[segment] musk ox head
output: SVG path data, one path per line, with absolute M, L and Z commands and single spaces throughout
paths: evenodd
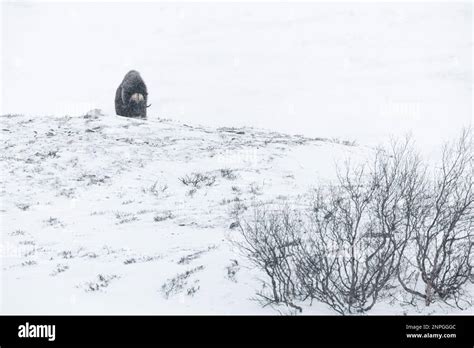
M 122 82 L 118 88 L 116 94 L 115 102 L 116 112 L 118 115 L 130 117 L 146 117 L 147 99 L 148 94 L 146 86 L 143 80 L 137 71 L 132 70 L 126 74 Z
M 128 101 L 128 110 L 129 116 L 134 117 L 146 117 L 146 110 L 147 106 L 146 104 L 145 97 L 140 93 L 134 93 L 132 95 Z

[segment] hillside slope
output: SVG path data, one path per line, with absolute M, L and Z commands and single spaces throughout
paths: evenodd
M 348 157 L 357 158 L 371 151 L 365 148 L 323 139 L 312 139 L 255 129 L 211 128 L 181 124 L 170 120 L 139 120 L 105 115 L 96 110 L 82 117 L 48 117 L 34 118 L 18 115 L 1 116 L 1 166 L 2 178 L 0 208 L 3 243 L 1 313 L 112 313 L 154 314 L 165 313 L 275 314 L 272 308 L 263 308 L 252 299 L 259 286 L 258 273 L 249 267 L 230 242 L 238 231 L 231 228 L 233 210 L 248 207 L 257 202 L 269 202 L 294 205 L 303 204 L 303 197 L 313 185 L 334 178 L 335 161 Z M 404 309 L 399 306 L 385 306 L 374 307 L 373 313 L 401 313 Z M 312 304 L 304 313 L 333 314 L 331 310 L 321 304 Z

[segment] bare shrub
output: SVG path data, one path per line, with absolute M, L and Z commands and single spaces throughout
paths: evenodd
M 85 291 L 87 292 L 91 292 L 100 291 L 108 287 L 110 283 L 112 280 L 120 278 L 119 276 L 114 274 L 110 275 L 105 275 L 99 274 L 96 281 L 94 281 L 88 282 L 83 285 Z
M 444 301 L 451 298 L 455 300 L 456 306 L 462 292 L 462 286 L 469 281 L 472 274 L 472 264 L 474 235 L 473 228 L 474 216 L 473 212 L 474 202 L 473 182 L 474 172 L 474 154 L 472 130 L 465 130 L 456 143 L 445 146 L 442 154 L 441 167 L 436 169 L 432 180 L 425 175 L 418 175 L 420 182 L 413 197 L 407 197 L 407 201 L 410 205 L 410 209 L 406 211 L 405 222 L 406 228 L 413 231 L 413 237 L 409 246 L 410 252 L 403 255 L 399 276 L 399 280 L 403 288 L 411 294 L 424 299 L 427 306 L 438 298 Z
M 353 166 L 347 163 L 344 171 L 338 171 L 338 185 L 331 185 L 326 188 L 319 188 L 315 193 L 307 227 L 308 235 L 298 247 L 297 274 L 301 284 L 305 298 L 315 299 L 327 304 L 340 314 L 365 312 L 371 309 L 396 273 L 399 263 L 399 255 L 406 245 L 410 233 L 401 229 L 401 220 L 398 211 L 402 205 L 404 192 L 410 181 L 405 169 L 416 163 L 416 158 L 409 155 L 406 146 L 394 145 L 391 155 L 378 151 L 373 165 Z
M 226 277 L 230 280 L 234 282 L 237 282 L 236 275 L 240 268 L 238 261 L 234 259 L 232 259 L 230 264 L 227 267 L 226 265 L 227 275 Z
M 215 183 L 216 179 L 216 177 L 212 175 L 210 175 L 199 173 L 192 173 L 190 174 L 180 178 L 179 179 L 183 184 L 187 186 L 191 186 L 197 189 L 197 188 L 201 188 L 203 186 L 211 186 Z
M 174 217 L 173 213 L 170 211 L 163 211 L 154 216 L 153 220 L 156 222 L 159 222 L 171 219 L 175 218 Z
M 441 165 L 432 178 L 429 168 L 415 151 L 411 141 L 393 142 L 389 148 L 377 150 L 373 162 L 357 166 L 346 163 L 343 170 L 338 169 L 337 183 L 315 189 L 309 208 L 301 212 L 287 208 L 271 209 L 267 206 L 257 206 L 251 218 L 243 219 L 240 211 L 238 223 L 243 239 L 236 244 L 251 262 L 264 272 L 263 290 L 257 294 L 264 304 L 282 304 L 301 311 L 300 301 L 315 300 L 325 303 L 341 314 L 360 313 L 370 310 L 384 292 L 392 288 L 397 279 L 404 290 L 413 295 L 423 298 L 427 306 L 438 298 L 442 300 L 453 298 L 457 301 L 462 293 L 462 286 L 472 278 L 473 222 L 473 163 L 472 132 L 466 131 L 455 146 L 445 147 Z
M 199 258 L 203 255 L 217 248 L 217 246 L 215 245 L 211 245 L 206 248 L 192 253 L 184 256 L 180 258 L 180 259 L 177 263 L 182 265 L 191 263 L 193 261 Z
M 117 211 L 116 213 L 115 211 L 115 216 L 118 221 L 117 220 L 117 224 L 121 224 L 133 222 L 138 220 L 138 217 L 132 213 L 128 212 Z
M 229 180 L 235 180 L 237 177 L 233 170 L 229 168 L 222 168 L 224 169 L 220 169 L 220 173 L 223 178 L 225 178 Z
M 163 195 L 168 188 L 168 185 L 166 184 L 158 185 L 158 181 L 155 181 L 154 184 L 147 188 L 142 188 L 142 192 L 146 193 L 148 192 L 156 196 L 160 196 Z
M 390 165 L 386 155 L 379 153 L 372 168 L 367 165 L 355 167 L 347 163 L 344 171 L 339 171 L 337 184 L 315 190 L 308 210 L 302 215 L 287 208 L 270 212 L 257 208 L 251 223 L 246 222 L 239 224 L 245 241 L 240 247 L 251 261 L 265 271 L 269 280 L 264 286 L 273 290 L 270 294 L 258 294 L 269 303 L 282 303 L 291 307 L 301 309 L 295 302 L 315 299 L 327 304 L 337 312 L 343 314 L 364 312 L 372 308 L 381 293 L 395 275 L 399 262 L 399 251 L 405 247 L 408 234 L 396 232 L 399 222 L 396 215 L 388 212 L 399 208 L 402 197 L 401 183 L 405 180 L 400 169 L 404 162 Z
M 183 273 L 181 273 L 170 279 L 169 279 L 162 285 L 161 290 L 165 298 L 169 298 L 171 296 L 183 291 L 185 287 L 189 285 L 189 278 L 194 274 L 203 270 L 205 266 L 201 265 L 199 266 L 188 270 Z M 187 289 L 187 294 L 192 295 L 199 290 L 199 286 L 196 285 L 199 283 L 199 280 L 195 280 L 193 285 Z
M 57 265 L 54 270 L 50 273 L 50 276 L 56 276 L 61 273 L 64 272 L 69 269 L 69 267 L 68 265 L 58 264 Z
M 263 290 L 257 294 L 264 305 L 273 304 L 285 304 L 302 312 L 302 308 L 293 303 L 298 298 L 298 280 L 295 271 L 295 247 L 299 242 L 297 237 L 302 228 L 300 222 L 288 207 L 272 211 L 263 207 L 256 207 L 251 221 L 240 221 L 239 226 L 244 241 L 236 243 L 238 247 L 254 265 L 265 272 L 267 279 L 262 280 L 263 284 Z

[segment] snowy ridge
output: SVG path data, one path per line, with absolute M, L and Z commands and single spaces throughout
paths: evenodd
M 107 115 L 95 110 L 82 117 L 34 117 L 18 115 L 1 116 L 1 166 L 2 176 L 0 212 L 4 250 L 2 271 L 3 291 L 1 313 L 103 314 L 276 314 L 272 308 L 262 308 L 253 298 L 259 286 L 258 275 L 229 243 L 237 231 L 232 228 L 232 212 L 238 207 L 249 207 L 255 202 L 270 202 L 278 204 L 303 204 L 303 198 L 313 184 L 334 178 L 336 160 L 349 157 L 354 159 L 371 152 L 365 147 L 323 139 L 312 139 L 250 128 L 217 128 L 194 126 L 161 119 L 140 120 Z M 386 306 L 383 301 L 370 312 L 376 314 L 402 314 L 406 309 L 398 305 Z M 335 314 L 320 303 L 305 308 L 304 314 Z M 433 307 L 429 309 L 441 314 L 452 309 Z

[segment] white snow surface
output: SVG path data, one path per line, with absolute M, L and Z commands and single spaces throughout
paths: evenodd
M 194 126 L 163 119 L 139 120 L 103 114 L 96 110 L 81 117 L 36 117 L 10 115 L 1 117 L 1 172 L 6 174 L 1 181 L 2 273 L 1 312 L 9 314 L 29 313 L 44 314 L 276 314 L 275 309 L 260 306 L 253 298 L 262 285 L 258 279 L 264 275 L 250 266 L 231 242 L 239 238 L 238 230 L 229 228 L 234 219 L 231 214 L 236 204 L 248 206 L 260 202 L 296 206 L 304 204 L 306 195 L 312 186 L 332 180 L 335 174 L 335 163 L 347 158 L 362 159 L 373 150 L 366 147 L 341 144 L 325 139 L 314 139 L 249 128 L 218 128 Z M 403 306 L 387 299 L 376 305 L 370 313 L 383 314 L 420 313 L 454 313 L 452 308 L 437 305 L 428 309 Z M 196 188 L 195 192 L 180 180 L 193 172 L 215 177 L 214 183 Z M 315 303 L 304 307 L 304 314 L 335 314 L 326 305 Z M 231 175 L 223 175 L 220 169 L 230 169 Z
M 348 158 L 353 162 L 371 155 L 372 146 L 410 132 L 428 157 L 444 141 L 458 134 L 461 127 L 472 124 L 472 2 L 421 3 L 325 2 L 86 2 L 1 1 L 0 138 L 0 199 L 1 259 L 0 314 L 274 314 L 278 312 L 253 300 L 263 275 L 249 265 L 232 244 L 239 231 L 229 228 L 234 221 L 231 212 L 236 204 L 250 205 L 261 202 L 302 205 L 310 188 L 335 179 L 335 163 Z M 148 120 L 128 119 L 114 115 L 114 92 L 127 71 L 139 70 L 149 89 Z M 368 314 L 473 314 L 473 308 L 462 312 L 443 304 L 417 308 L 386 298 L 377 303 Z M 215 177 L 215 182 L 193 190 L 179 180 L 194 172 Z M 317 302 L 304 306 L 303 314 L 335 314 L 329 307 Z M 229 168 L 235 177 L 224 177 L 220 170 Z
M 1 172 L 8 174 L 2 184 L 1 212 L 3 245 L 7 248 L 2 267 L 2 313 L 269 313 L 250 299 L 259 286 L 250 269 L 239 270 L 246 263 L 231 246 L 229 233 L 239 233 L 228 228 L 233 221 L 230 214 L 236 199 L 242 204 L 250 205 L 252 201 L 296 201 L 318 177 L 329 177 L 334 156 L 358 149 L 328 142 L 251 129 L 216 129 L 191 126 L 165 120 L 138 120 L 104 115 L 97 111 L 82 117 L 52 117 L 32 118 L 25 116 L 2 117 L 2 151 Z M 197 188 L 194 194 L 179 180 L 194 171 L 217 177 L 214 185 Z M 166 298 L 161 286 L 174 277 L 198 266 L 204 267 L 185 281 L 184 288 Z M 237 260 L 239 269 L 234 280 L 227 278 L 227 268 L 233 260 Z M 229 179 L 222 176 L 220 169 L 232 169 L 232 175 Z M 102 288 L 100 276 L 112 279 Z M 186 293 L 193 286 L 200 289 L 192 296 Z M 91 292 L 90 283 L 97 288 Z

